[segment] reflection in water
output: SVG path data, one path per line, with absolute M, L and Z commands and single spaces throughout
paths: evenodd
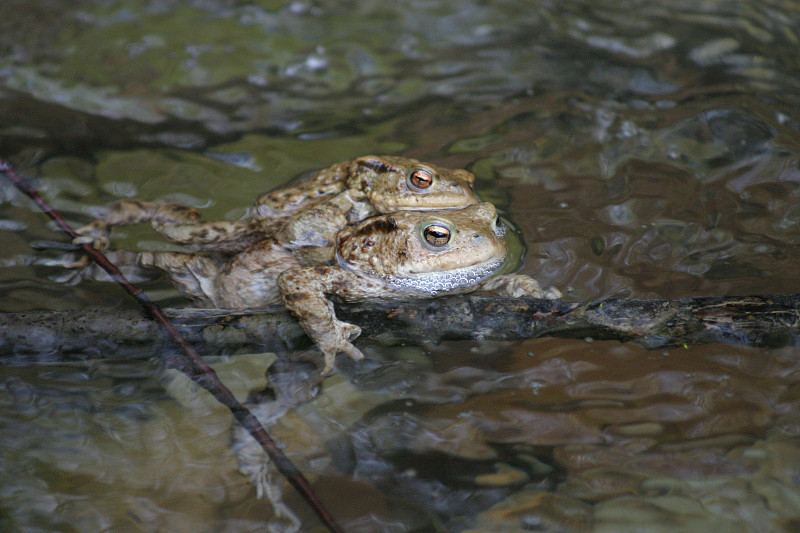
M 647 530 L 700 530 L 712 523 L 734 530 L 760 531 L 766 516 L 769 522 L 797 520 L 800 491 L 796 476 L 800 473 L 796 390 L 800 371 L 795 348 L 765 350 L 713 345 L 654 352 L 614 342 L 586 342 L 543 339 L 497 348 L 501 356 L 487 360 L 459 358 L 449 345 L 436 350 L 433 360 L 441 363 L 437 373 L 415 388 L 411 386 L 402 399 L 379 407 L 357 425 L 351 439 L 356 459 L 354 471 L 424 501 L 433 479 L 448 480 L 448 488 L 438 487 L 440 497 L 500 500 L 477 519 L 489 531 L 523 531 L 525 522 L 541 522 L 558 531 L 589 528 L 608 531 Z M 374 468 L 382 458 L 400 464 L 400 473 Z M 442 511 L 456 521 L 463 510 L 455 505 Z M 442 402 L 442 389 L 459 400 Z M 372 378 L 359 375 L 366 387 Z M 465 485 L 471 488 L 469 496 L 463 494 Z M 544 499 L 549 491 L 558 497 Z
M 328 379 L 320 396 L 281 418 L 270 430 L 332 501 L 343 485 L 362 493 L 364 499 L 336 501 L 337 514 L 363 526 L 354 530 L 405 531 L 393 527 L 427 523 L 419 508 L 435 510 L 452 531 L 470 524 L 487 531 L 521 531 L 537 522 L 546 530 L 701 530 L 711 524 L 760 531 L 761 524 L 798 520 L 800 456 L 797 388 L 800 368 L 794 348 L 763 350 L 713 344 L 656 352 L 618 343 L 542 339 L 513 344 L 487 344 L 481 353 L 466 351 L 470 343 L 448 343 L 435 349 L 425 370 L 413 350 L 398 350 L 351 369 L 357 373 Z M 3 449 L 3 504 L 12 524 L 65 519 L 83 529 L 97 529 L 102 521 L 137 522 L 148 527 L 175 522 L 179 530 L 218 531 L 233 526 L 215 514 L 214 508 L 223 505 L 239 527 L 253 527 L 271 512 L 266 502 L 253 504 L 253 487 L 238 474 L 229 442 L 230 417 L 205 394 L 193 389 L 178 375 L 154 381 L 155 366 L 145 363 L 104 364 L 10 368 L 4 376 L 2 429 L 8 438 Z M 239 393 L 258 387 L 259 372 L 270 359 L 242 357 L 216 367 L 223 379 Z M 357 486 L 339 478 L 346 473 L 356 477 Z M 371 512 L 371 522 L 358 517 Z
M 659 297 L 798 292 L 800 221 L 799 8 L 792 2 L 665 1 L 457 2 L 236 2 L 143 0 L 88 1 L 75 6 L 41 0 L 0 2 L 0 152 L 26 169 L 46 196 L 77 225 L 90 220 L 93 206 L 126 197 L 180 201 L 205 209 L 208 219 L 240 217 L 258 194 L 302 172 L 366 153 L 399 153 L 475 172 L 479 191 L 519 227 L 528 249 L 524 271 L 578 301 L 614 296 Z M 651 352 L 618 343 L 538 339 L 516 344 L 450 343 L 422 349 L 380 345 L 364 339 L 368 360 L 325 382 L 321 395 L 289 411 L 273 427 L 349 531 L 793 531 L 800 522 L 797 347 L 760 349 L 712 345 Z M 104 530 L 244 531 L 261 528 L 272 511 L 242 474 L 230 446 L 230 418 L 200 394 L 146 362 L 4 367 L 0 373 L 0 528 L 19 531 Z M 31 250 L 30 242 L 59 238 L 28 202 L 4 184 L 0 189 L 0 310 L 11 311 L 123 304 L 117 289 L 102 283 L 58 284 L 51 252 Z M 241 394 L 263 387 L 263 371 L 271 358 L 234 357 L 222 376 Z M 148 227 L 122 231 L 116 244 L 124 248 L 159 249 L 164 245 Z M 165 305 L 184 304 L 161 278 L 144 284 Z M 316 523 L 291 491 L 284 498 L 308 528 Z

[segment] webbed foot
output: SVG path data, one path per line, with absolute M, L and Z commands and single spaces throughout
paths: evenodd
M 73 239 L 73 244 L 79 245 L 86 244 L 90 244 L 99 251 L 105 251 L 110 245 L 110 239 L 112 228 L 108 223 L 102 220 L 97 220 L 80 228 L 76 231 L 80 236 Z

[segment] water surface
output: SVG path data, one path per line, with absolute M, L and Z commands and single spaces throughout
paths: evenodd
M 81 2 L 7 0 L 0 4 L 0 155 L 14 162 L 76 226 L 90 221 L 93 207 L 125 197 L 181 201 L 205 209 L 208 218 L 239 218 L 257 194 L 308 170 L 367 153 L 402 154 L 475 172 L 478 191 L 517 226 L 528 249 L 523 270 L 578 302 L 618 295 L 644 298 L 800 292 L 800 165 L 799 7 L 788 1 L 525 2 L 374 2 L 101 0 Z M 326 381 L 318 399 L 286 412 L 273 428 L 348 531 L 794 531 L 800 522 L 800 422 L 796 416 L 800 365 L 796 347 L 762 349 L 714 344 L 654 352 L 615 342 L 539 339 L 516 343 L 447 342 L 436 346 L 388 346 L 361 340 L 368 361 Z M 0 368 L 0 527 L 12 531 L 249 531 L 285 523 L 239 469 L 229 415 L 155 361 L 36 363 Z M 0 192 L 0 310 L 72 309 L 90 305 L 134 307 L 118 288 L 97 281 L 65 286 L 60 268 L 46 264 L 59 253 L 31 249 L 36 240 L 64 240 L 32 205 L 6 185 Z M 262 386 L 269 353 L 212 360 L 241 397 Z M 138 226 L 117 232 L 116 245 L 132 249 L 165 249 L 155 232 Z M 163 305 L 186 305 L 162 277 L 142 284 Z M 283 500 L 309 531 L 321 530 L 302 502 L 286 487 Z

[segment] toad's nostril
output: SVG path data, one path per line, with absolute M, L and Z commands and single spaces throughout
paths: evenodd
M 507 231 L 507 227 L 506 226 L 498 217 L 495 221 L 494 234 L 500 237 L 501 237 L 505 235 Z

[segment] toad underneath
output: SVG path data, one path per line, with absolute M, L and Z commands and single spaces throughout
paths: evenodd
M 339 232 L 331 255 L 335 255 L 335 263 L 329 264 L 303 265 L 292 251 L 274 239 L 264 240 L 229 258 L 166 252 L 145 252 L 134 254 L 136 264 L 142 267 L 154 267 L 165 271 L 183 294 L 207 304 L 223 308 L 255 308 L 283 302 L 324 354 L 324 374 L 333 370 L 336 353 L 344 352 L 356 361 L 364 356 L 350 341 L 360 335 L 360 327 L 337 320 L 331 297 L 355 303 L 369 299 L 420 299 L 445 294 L 486 291 L 509 297 L 525 296 L 555 298 L 560 296 L 557 290 L 542 291 L 534 279 L 521 275 L 502 275 L 491 277 L 502 265 L 508 251 L 503 229 L 493 204 L 481 203 L 459 210 L 423 212 L 405 211 L 376 216 L 347 227 Z
M 337 232 L 348 224 L 357 222 L 375 214 L 406 210 L 428 210 L 461 208 L 479 202 L 472 189 L 474 175 L 465 170 L 444 168 L 409 158 L 394 156 L 364 156 L 325 168 L 296 184 L 265 194 L 258 199 L 245 219 L 229 221 L 202 221 L 199 210 L 177 203 L 120 200 L 100 209 L 100 219 L 80 229 L 78 243 L 91 242 L 100 250 L 108 247 L 111 229 L 118 226 L 150 221 L 153 227 L 170 240 L 196 250 L 235 253 L 265 238 L 273 237 L 286 247 L 295 250 L 303 250 L 312 255 L 320 252 L 319 247 L 332 246 Z

